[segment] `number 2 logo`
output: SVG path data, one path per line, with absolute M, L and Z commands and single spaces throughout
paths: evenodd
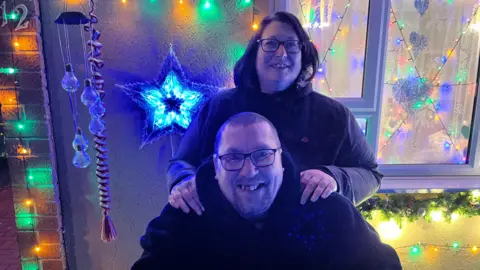
M 28 27 L 29 23 L 29 21 L 25 21 L 28 13 L 28 11 L 27 7 L 23 4 L 19 4 L 14 7 L 12 12 L 11 14 L 7 14 L 6 5 L 6 1 L 3 1 L 0 7 L 2 20 L 1 27 L 3 27 L 8 24 L 8 20 L 9 18 L 13 20 L 15 20 L 19 15 L 20 17 L 14 31 L 17 31 Z

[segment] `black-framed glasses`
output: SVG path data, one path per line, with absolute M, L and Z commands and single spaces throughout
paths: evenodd
M 223 168 L 228 171 L 237 171 L 242 169 L 245 163 L 246 158 L 249 157 L 254 165 L 257 167 L 267 167 L 273 164 L 275 161 L 276 152 L 281 148 L 275 149 L 265 149 L 257 150 L 247 154 L 239 153 L 229 153 L 218 157 L 220 160 Z
M 263 51 L 268 52 L 273 52 L 277 51 L 281 44 L 282 45 L 283 45 L 287 53 L 299 53 L 303 45 L 299 40 L 292 40 L 280 41 L 276 39 L 266 38 L 268 39 L 260 39 L 256 41 L 260 44 L 260 45 Z

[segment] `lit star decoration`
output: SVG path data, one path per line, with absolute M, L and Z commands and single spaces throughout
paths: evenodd
M 122 88 L 125 93 L 144 110 L 145 116 L 145 124 L 142 144 L 140 148 L 157 140 L 163 136 L 175 134 L 182 135 L 186 130 L 190 124 L 195 114 L 203 104 L 217 89 L 213 86 L 191 82 L 186 78 L 171 46 L 160 73 L 157 79 L 152 82 L 140 82 L 123 85 L 116 85 L 117 87 Z

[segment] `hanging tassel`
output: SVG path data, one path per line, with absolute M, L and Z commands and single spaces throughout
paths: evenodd
M 102 210 L 101 233 L 101 241 L 108 242 L 115 240 L 117 237 L 117 233 L 109 214 L 110 208 L 110 196 L 109 187 L 110 181 L 108 161 L 108 149 L 106 143 L 106 137 L 104 134 L 105 129 L 94 134 L 95 149 L 97 153 L 96 156 L 96 171 L 99 193 L 99 203 Z M 94 14 L 95 6 L 95 2 L 90 0 L 90 9 L 89 13 L 90 19 L 90 23 L 84 27 L 84 30 L 91 34 L 91 39 L 86 43 L 91 49 L 87 56 L 87 60 L 90 65 L 92 88 L 99 94 L 101 105 L 103 105 L 103 99 L 105 94 L 104 89 L 105 80 L 99 71 L 104 65 L 103 60 L 99 59 L 103 45 L 98 41 L 101 33 L 94 28 L 94 24 L 98 23 L 98 17 Z M 105 115 L 95 116 L 103 119 Z
M 108 213 L 108 211 L 103 211 L 102 219 L 101 232 L 101 240 L 105 242 L 109 242 L 113 240 L 117 239 L 117 233 L 114 225 Z
M 108 150 L 106 146 L 106 136 L 102 133 L 95 136 L 94 140 L 95 144 L 97 163 L 96 173 L 98 185 L 99 193 L 99 202 L 102 212 L 101 239 L 105 242 L 109 242 L 116 239 L 117 235 L 114 224 L 109 215 L 110 207 L 110 189 L 109 187 L 110 181 L 109 169 L 107 161 L 108 157 Z

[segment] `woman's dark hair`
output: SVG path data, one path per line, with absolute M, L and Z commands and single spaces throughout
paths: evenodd
M 234 83 L 239 88 L 259 88 L 260 86 L 256 70 L 256 59 L 259 46 L 257 40 L 261 39 L 263 33 L 266 27 L 272 22 L 276 21 L 290 25 L 293 29 L 298 37 L 300 42 L 303 44 L 301 49 L 302 57 L 301 61 L 302 67 L 300 74 L 307 68 L 310 66 L 313 68 L 313 73 L 304 80 L 309 82 L 313 79 L 318 68 L 319 62 L 318 52 L 314 45 L 310 40 L 308 33 L 303 28 L 300 22 L 296 16 L 287 12 L 277 12 L 272 15 L 265 17 L 261 23 L 259 29 L 249 42 L 244 55 L 236 62 L 234 69 Z

